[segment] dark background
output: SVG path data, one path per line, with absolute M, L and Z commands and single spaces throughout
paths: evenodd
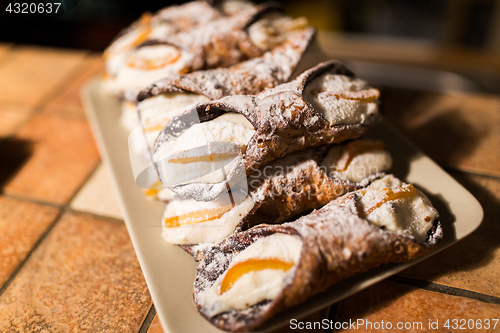
M 344 0 L 332 1 L 324 0 L 302 1 L 293 0 L 283 2 L 286 9 L 292 16 L 306 16 L 312 24 L 321 29 L 339 32 L 379 36 L 393 36 L 422 40 L 449 47 L 479 50 L 496 51 L 500 49 L 499 37 L 500 33 L 500 0 Z M 69 0 L 65 3 L 71 8 L 72 2 L 76 2 L 75 6 L 65 14 L 55 17 L 47 15 L 9 14 L 5 10 L 11 1 L 0 0 L 0 41 L 73 48 L 82 48 L 96 50 L 103 50 L 120 30 L 135 20 L 145 11 L 155 11 L 168 5 L 181 3 L 184 1 L 171 1 L 145 0 L 129 2 L 117 0 Z

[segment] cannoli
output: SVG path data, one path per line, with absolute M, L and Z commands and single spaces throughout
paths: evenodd
M 144 13 L 140 19 L 122 31 L 105 51 L 104 56 L 106 73 L 103 81 L 111 83 L 103 85 L 111 92 L 117 89 L 112 86 L 113 81 L 121 67 L 126 63 L 128 54 L 146 41 L 161 38 L 167 35 L 175 34 L 184 31 L 188 31 L 199 25 L 203 25 L 218 19 L 222 17 L 221 12 L 204 1 L 194 1 L 178 6 L 174 5 L 163 9 L 154 14 L 148 13 Z
M 232 202 L 227 195 L 210 202 L 201 202 L 187 198 L 175 200 L 167 204 L 162 223 L 163 230 L 162 235 L 167 242 L 181 245 L 197 260 L 202 254 L 201 248 L 206 246 L 201 244 L 218 242 L 236 231 L 245 230 L 259 224 L 274 224 L 281 223 L 305 212 L 318 208 L 347 193 L 365 187 L 373 180 L 382 177 L 391 166 L 392 160 L 390 154 L 384 150 L 382 142 L 370 140 L 356 140 L 346 144 L 315 148 L 293 154 L 270 164 L 248 177 L 248 195 L 237 202 Z
M 278 7 L 264 4 L 230 16 L 223 16 L 201 25 L 196 26 L 189 30 L 148 39 L 127 53 L 125 60 L 119 66 L 109 82 L 109 86 L 121 93 L 126 90 L 133 90 L 137 91 L 156 81 L 169 76 L 187 73 L 199 70 L 221 67 L 227 67 L 248 59 L 260 56 L 285 41 L 290 33 L 306 27 L 308 22 L 304 19 L 293 19 L 281 13 Z M 273 29 L 263 26 L 263 22 L 268 22 Z
M 260 57 L 245 61 L 230 67 L 195 72 L 179 76 L 166 78 L 156 82 L 140 92 L 137 99 L 139 103 L 147 99 L 164 93 L 185 92 L 202 95 L 211 100 L 215 100 L 232 95 L 255 95 L 266 89 L 274 87 L 289 80 L 293 71 L 299 62 L 304 52 L 311 42 L 315 32 L 313 27 L 305 27 L 290 33 L 282 43 Z
M 433 250 L 442 239 L 442 230 L 437 213 L 425 195 L 410 184 L 406 184 L 390 175 L 374 182 L 365 189 L 350 193 L 293 222 L 272 226 L 262 225 L 241 233 L 234 234 L 210 249 L 198 267 L 193 291 L 194 299 L 200 313 L 215 326 L 226 331 L 252 331 L 277 313 L 300 303 L 340 281 L 351 276 L 388 263 L 400 263 L 412 260 Z
M 256 94 L 267 88 L 271 88 L 288 81 L 291 75 L 314 36 L 315 29 L 307 28 L 293 33 L 283 44 L 271 51 L 267 52 L 261 57 L 255 58 L 227 68 L 221 68 L 196 72 L 164 79 L 157 82 L 140 92 L 138 96 L 138 106 L 128 102 L 122 117 L 122 123 L 131 130 L 139 125 L 140 119 L 147 135 L 149 146 L 153 146 L 154 142 L 160 131 L 169 119 L 184 111 L 183 107 L 212 100 L 231 95 Z M 141 142 L 133 149 L 139 154 L 147 155 L 146 146 Z
M 355 78 L 352 72 L 339 62 L 329 61 L 318 65 L 302 74 L 294 80 L 263 92 L 258 95 L 230 96 L 216 101 L 198 104 L 170 120 L 161 131 L 156 140 L 154 150 L 154 158 L 160 179 L 164 185 L 180 195 L 200 201 L 209 201 L 215 199 L 229 187 L 273 160 L 307 148 L 358 138 L 378 119 L 378 109 L 377 102 L 379 91 L 368 86 L 367 82 Z M 185 170 L 195 165 L 207 164 L 206 170 L 214 166 L 210 163 L 213 154 L 207 155 L 194 150 L 202 144 L 200 140 L 193 140 L 193 133 L 200 133 L 204 135 L 205 145 L 215 142 L 240 146 L 241 154 L 228 155 L 218 163 L 224 168 L 217 167 L 211 174 L 186 174 Z M 245 135 L 223 136 L 224 132 L 234 132 L 234 128 L 217 120 L 224 114 L 235 113 L 241 121 L 246 120 L 251 126 L 246 125 Z M 191 155 L 192 159 L 180 159 L 181 155 Z M 222 172 L 224 179 L 219 176 Z

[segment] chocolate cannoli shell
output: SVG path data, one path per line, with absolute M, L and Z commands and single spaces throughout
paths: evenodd
M 255 207 L 241 220 L 234 232 L 244 231 L 259 224 L 277 224 L 282 223 L 299 214 L 319 208 L 345 194 L 366 186 L 375 179 L 382 177 L 385 173 L 379 173 L 373 176 L 367 177 L 363 183 L 354 183 L 330 178 L 319 165 L 330 147 L 326 146 L 307 150 L 293 154 L 270 164 L 263 169 L 248 178 L 248 186 L 250 193 L 255 199 Z M 204 252 L 209 248 L 205 245 L 198 244 L 194 245 L 181 245 L 181 247 L 198 261 L 203 258 Z
M 332 125 L 309 103 L 303 97 L 304 90 L 307 84 L 317 77 L 326 72 L 331 71 L 338 74 L 354 76 L 343 64 L 336 61 L 328 61 L 320 64 L 305 72 L 293 81 L 265 91 L 258 95 L 229 96 L 216 101 L 201 104 L 172 119 L 162 130 L 155 141 L 155 153 L 164 142 L 174 139 L 193 124 L 211 120 L 228 111 L 238 112 L 245 116 L 254 127 L 256 132 L 246 147 L 242 162 L 247 176 L 272 161 L 298 151 L 323 145 L 342 142 L 346 140 L 358 138 L 367 131 L 369 126 L 376 122 L 379 118 L 379 114 L 372 114 L 363 121 L 352 125 Z M 241 163 L 235 163 L 227 173 L 227 177 L 224 182 L 216 184 L 205 184 L 201 183 L 181 184 L 169 188 L 176 193 L 200 201 L 209 201 L 218 197 L 226 188 L 226 183 L 232 186 L 240 180 L 236 176 L 241 168 Z
M 206 1 L 193 1 L 185 4 L 169 6 L 169 7 L 161 9 L 153 14 L 146 12 L 139 19 L 120 31 L 110 44 L 110 49 L 115 42 L 125 35 L 137 29 L 148 27 L 153 24 L 167 23 L 171 29 L 170 30 L 171 34 L 190 30 L 197 26 L 201 25 L 220 19 L 222 16 L 219 11 Z
M 275 224 L 282 223 L 299 214 L 321 207 L 331 201 L 347 193 L 358 189 L 362 185 L 330 178 L 319 165 L 330 147 L 324 146 L 296 153 L 271 163 L 248 177 L 249 190 L 256 199 L 256 209 L 250 213 L 244 221 L 241 230 L 246 230 L 258 224 Z
M 233 95 L 255 95 L 268 88 L 272 88 L 289 80 L 291 75 L 314 37 L 315 33 L 315 28 L 306 28 L 293 34 L 281 45 L 259 57 L 225 68 L 220 68 L 203 71 L 199 71 L 159 81 L 140 92 L 137 98 L 139 101 L 168 92 L 190 92 L 202 95 L 214 100 Z
M 384 230 L 374 226 L 364 219 L 358 216 L 356 193 L 351 193 L 294 222 L 275 226 L 258 226 L 242 233 L 234 234 L 212 248 L 201 262 L 198 268 L 193 290 L 194 300 L 201 314 L 217 327 L 227 331 L 251 331 L 279 312 L 296 305 L 325 290 L 332 285 L 351 276 L 388 263 L 400 263 L 410 261 L 435 249 L 443 237 L 440 221 L 436 220 L 425 243 L 419 243 L 412 237 Z M 220 275 L 224 273 L 233 258 L 240 252 L 260 238 L 277 232 L 296 235 L 302 239 L 303 243 L 301 256 L 292 276 L 278 297 L 273 300 L 266 300 L 251 306 L 244 310 L 232 310 L 209 318 L 204 314 L 204 310 L 197 302 L 197 295 L 203 290 L 210 287 Z
M 249 59 L 261 56 L 264 52 L 252 42 L 246 30 L 245 29 L 265 14 L 274 11 L 282 11 L 282 9 L 274 3 L 268 3 L 256 6 L 252 10 L 248 10 L 241 13 L 226 17 L 222 17 L 216 20 L 194 28 L 190 30 L 155 40 L 152 40 L 143 45 L 162 44 L 167 44 L 175 46 L 182 50 L 191 54 L 193 58 L 189 67 L 189 72 L 220 67 L 227 67 Z

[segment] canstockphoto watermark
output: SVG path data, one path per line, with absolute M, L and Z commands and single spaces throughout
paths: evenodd
M 378 321 L 371 321 L 367 319 L 360 319 L 345 321 L 337 321 L 326 319 L 319 321 L 299 321 L 295 319 L 290 320 L 290 327 L 292 330 L 299 329 L 301 330 L 318 329 L 330 330 L 351 329 L 363 331 L 370 330 L 420 330 L 425 331 L 443 329 L 454 331 L 456 330 L 487 329 L 491 329 L 495 330 L 499 324 L 499 318 L 467 319 L 449 319 L 429 319 L 426 321 L 399 321 L 395 322 L 382 320 Z
M 389 330 L 424 330 L 424 323 L 419 321 L 411 322 L 412 321 L 394 323 L 390 321 L 370 321 L 366 319 L 361 319 L 345 321 L 336 321 L 328 319 L 324 319 L 321 321 L 299 321 L 296 319 L 290 319 L 290 328 L 293 330 L 297 329 L 304 330 L 312 329 L 337 330 L 343 329 L 366 330 L 380 329 Z M 426 325 L 425 328 L 429 328 Z

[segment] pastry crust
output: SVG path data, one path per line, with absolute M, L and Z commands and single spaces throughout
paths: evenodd
M 170 7 L 161 10 L 153 15 L 147 13 L 139 20 L 120 34 L 105 52 L 107 72 L 104 88 L 109 94 L 121 96 L 127 90 L 133 91 L 134 99 L 139 91 L 148 85 L 164 77 L 213 68 L 231 66 L 245 60 L 261 56 L 265 51 L 252 41 L 247 30 L 250 25 L 266 14 L 276 12 L 282 12 L 281 8 L 274 3 L 270 3 L 258 5 L 250 5 L 243 9 L 229 15 L 205 2 L 200 1 L 183 5 Z M 140 60 L 147 54 L 158 53 L 160 49 L 168 54 L 171 59 L 165 58 Z M 131 39 L 125 49 L 121 50 L 120 40 L 128 34 Z
M 347 193 L 366 187 L 376 179 L 382 178 L 386 173 L 380 172 L 369 176 L 357 183 L 330 177 L 320 165 L 331 146 L 324 146 L 299 152 L 273 162 L 255 174 L 250 175 L 247 182 L 250 194 L 254 200 L 254 207 L 247 215 L 243 217 L 236 227 L 235 232 L 245 231 L 259 224 L 279 224 L 308 211 L 319 208 Z M 201 260 L 209 246 L 201 244 L 180 246 L 197 260 Z
M 200 25 L 203 25 L 221 18 L 222 14 L 207 1 L 195 1 L 180 5 L 174 5 L 160 10 L 153 14 L 146 12 L 136 21 L 129 26 L 121 30 L 115 38 L 114 38 L 105 52 L 105 59 L 110 52 L 113 52 L 113 48 L 122 37 L 128 34 L 141 29 L 146 29 L 159 24 L 168 24 L 170 33 L 178 33 L 184 31 L 188 31 Z
M 160 146 L 166 142 L 174 139 L 195 123 L 209 121 L 228 111 L 238 112 L 245 116 L 254 127 L 256 132 L 249 142 L 241 159 L 235 161 L 230 169 L 224 182 L 212 184 L 199 183 L 181 184 L 169 188 L 180 195 L 193 198 L 198 201 L 209 201 L 216 198 L 227 189 L 227 185 L 233 186 L 245 176 L 250 174 L 272 161 L 298 151 L 327 144 L 342 142 L 349 139 L 356 139 L 366 132 L 369 126 L 376 122 L 379 118 L 379 114 L 371 114 L 361 121 L 351 125 L 345 124 L 333 125 L 304 98 L 305 87 L 315 78 L 327 72 L 354 77 L 353 73 L 338 61 L 329 61 L 320 64 L 302 74 L 291 82 L 267 90 L 256 96 L 245 95 L 241 96 L 230 96 L 216 101 L 200 104 L 171 120 L 162 130 L 156 140 L 154 151 L 157 152 Z
M 249 26 L 263 15 L 273 11 L 281 11 L 282 9 L 274 3 L 269 3 L 255 6 L 253 11 L 248 10 L 234 15 L 217 19 L 202 25 L 197 26 L 190 30 L 167 36 L 158 39 L 148 40 L 137 47 L 144 47 L 142 46 L 165 44 L 174 46 L 185 52 L 191 54 L 192 58 L 188 66 L 184 71 L 188 72 L 219 67 L 227 67 L 248 59 L 261 56 L 264 52 L 251 41 L 246 29 Z
M 217 327 L 229 331 L 251 331 L 279 312 L 298 304 L 341 280 L 384 264 L 407 262 L 425 254 L 436 248 L 442 238 L 442 230 L 440 222 L 436 219 L 426 241 L 419 244 L 413 237 L 384 230 L 372 225 L 358 214 L 358 192 L 352 192 L 294 222 L 281 225 L 261 225 L 242 233 L 238 233 L 215 245 L 201 262 L 198 268 L 193 290 L 194 300 L 201 314 Z M 260 238 L 265 237 L 274 233 L 282 233 L 300 236 L 303 242 L 301 257 L 296 268 L 286 280 L 286 284 L 277 298 L 262 301 L 243 310 L 232 310 L 210 317 L 206 315 L 205 310 L 197 301 L 200 293 L 212 286 L 217 278 L 224 273 L 235 256 Z
M 139 102 L 151 97 L 168 92 L 190 92 L 199 94 L 213 100 L 232 95 L 255 95 L 268 88 L 272 88 L 289 80 L 292 73 L 315 35 L 315 29 L 310 27 L 294 33 L 281 45 L 259 57 L 251 59 L 230 67 L 199 71 L 158 81 L 140 92 L 137 98 Z

